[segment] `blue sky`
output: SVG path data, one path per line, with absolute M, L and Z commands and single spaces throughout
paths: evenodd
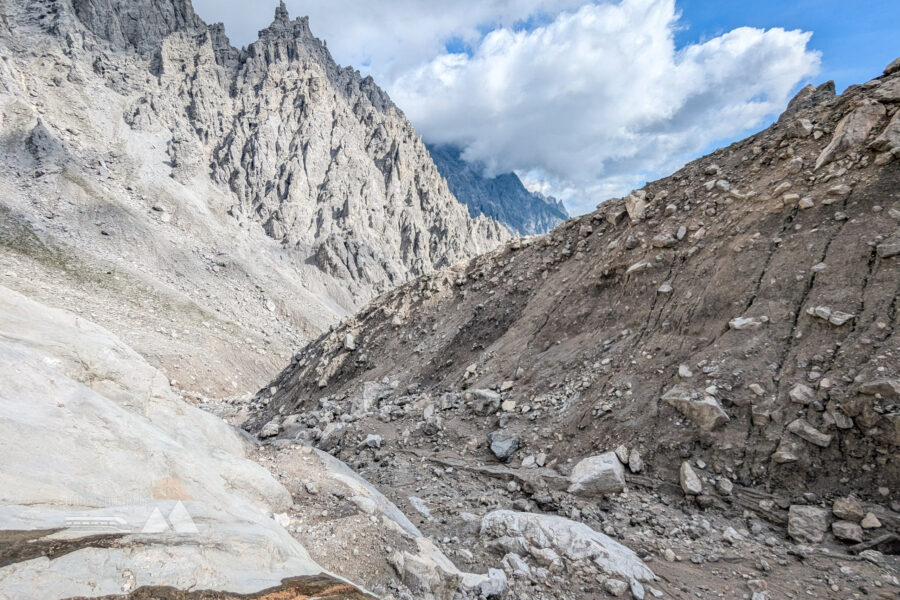
M 313 34 L 326 40 L 335 59 L 373 76 L 401 108 L 427 141 L 460 145 L 466 158 L 487 165 L 488 174 L 516 170 L 530 188 L 563 198 L 573 215 L 590 210 L 600 201 L 627 193 L 647 180 L 666 175 L 690 160 L 769 125 L 801 86 L 834 79 L 838 90 L 876 77 L 900 52 L 900 0 L 820 0 L 735 2 L 702 0 L 459 0 L 442 3 L 423 0 L 285 0 L 292 16 L 309 15 Z M 256 40 L 256 32 L 270 23 L 278 0 L 193 0 L 198 13 L 209 22 L 223 21 L 234 44 L 241 46 Z
M 711 38 L 740 26 L 768 28 L 800 29 L 813 32 L 810 47 L 822 52 L 822 66 L 818 80 L 834 80 L 839 93 L 850 85 L 864 82 L 881 75 L 883 68 L 900 55 L 900 0 L 758 0 L 751 2 L 735 2 L 703 0 L 682 0 L 676 4 L 682 15 L 682 29 L 675 35 L 678 46 Z

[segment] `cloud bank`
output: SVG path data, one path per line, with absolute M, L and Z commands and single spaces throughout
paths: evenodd
M 760 125 L 764 118 L 782 110 L 798 82 L 818 71 L 820 56 L 807 50 L 810 32 L 740 28 L 705 42 L 677 49 L 673 40 L 678 21 L 673 0 L 626 0 L 618 4 L 587 5 L 574 12 L 564 12 L 547 25 L 529 31 L 495 30 L 486 35 L 473 55 L 445 53 L 396 79 L 389 91 L 428 140 L 463 146 L 468 159 L 484 161 L 494 171 L 516 170 L 527 174 L 527 179 L 550 183 L 549 190 L 576 202 L 579 213 L 611 194 L 622 194 L 645 177 L 674 169 L 715 142 Z
M 821 55 L 808 49 L 811 32 L 738 28 L 704 42 L 677 48 L 674 39 L 680 25 L 675 0 L 632 0 L 589 2 L 585 0 L 464 0 L 439 4 L 415 0 L 333 0 L 329 2 L 287 2 L 294 14 L 309 13 L 314 34 L 326 39 L 335 58 L 374 75 L 428 141 L 455 144 L 465 149 L 464 158 L 483 162 L 491 172 L 517 171 L 531 188 L 562 197 L 574 213 L 589 211 L 597 202 L 624 193 L 645 180 L 666 174 L 715 145 L 759 126 L 782 110 L 797 85 L 818 72 Z M 201 15 L 225 11 L 232 0 L 195 0 Z M 216 10 L 203 7 L 213 2 Z

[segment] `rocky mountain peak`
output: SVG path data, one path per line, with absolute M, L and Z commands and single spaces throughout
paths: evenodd
M 268 27 L 260 32 L 260 38 L 265 38 L 273 34 L 278 35 L 289 35 L 295 38 L 314 40 L 321 44 L 312 34 L 309 24 L 309 18 L 304 16 L 291 20 L 288 10 L 284 2 L 281 2 L 279 7 L 276 8 L 274 20 Z
M 72 5 L 76 16 L 84 25 L 96 35 L 108 41 L 115 47 L 120 49 L 131 48 L 143 55 L 149 55 L 155 52 L 164 38 L 178 31 L 200 31 L 205 29 L 205 24 L 194 11 L 190 0 L 73 0 Z

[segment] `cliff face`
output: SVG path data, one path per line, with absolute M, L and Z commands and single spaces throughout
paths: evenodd
M 220 367 L 251 386 L 278 361 L 274 348 L 308 339 L 376 294 L 413 277 L 491 249 L 509 236 L 499 224 L 484 218 L 472 219 L 450 192 L 409 122 L 371 78 L 337 65 L 304 18 L 291 20 L 281 5 L 273 21 L 245 51 L 232 47 L 221 25 L 206 26 L 186 0 L 29 0 L 0 3 L 0 46 L 5 60 L 0 68 L 0 117 L 4 153 L 0 165 L 8 222 L 66 257 L 82 259 L 86 267 L 134 276 L 135 280 L 202 312 L 211 311 L 247 334 L 252 360 L 227 359 L 236 368 Z M 135 343 L 145 355 L 166 355 L 156 365 L 186 366 L 177 354 L 197 356 L 191 375 L 210 381 L 198 343 L 170 353 L 161 339 L 147 347 Z M 74 280 L 60 287 L 103 307 L 137 303 L 114 289 L 104 303 Z M 130 319 L 104 309 L 101 324 L 122 333 Z M 35 266 L 34 258 L 7 244 L 11 259 L 23 261 L 22 272 Z M 17 281 L 18 288 L 37 285 L 49 272 Z M 162 322 L 146 331 L 151 339 L 170 329 Z
M 459 148 L 446 145 L 428 145 L 429 150 L 441 175 L 445 178 L 450 189 L 461 203 L 466 204 L 472 217 L 483 215 L 498 221 L 515 233 L 522 235 L 534 235 L 548 232 L 569 217 L 562 203 L 554 198 L 528 191 L 514 172 L 486 178 L 479 165 L 470 165 L 462 158 Z

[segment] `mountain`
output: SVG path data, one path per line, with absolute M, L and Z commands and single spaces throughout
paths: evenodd
M 206 26 L 187 0 L 31 0 L 0 3 L 0 45 L 4 59 L 0 73 L 0 187 L 2 283 L 54 307 L 74 307 L 125 339 L 184 389 L 207 395 L 233 394 L 260 386 L 295 348 L 364 304 L 369 298 L 409 279 L 489 250 L 510 236 L 498 223 L 484 218 L 471 218 L 450 192 L 410 123 L 372 79 L 336 64 L 323 43 L 312 35 L 306 18 L 291 20 L 282 4 L 273 21 L 245 51 L 231 46 L 221 25 Z
M 884 576 L 900 526 L 900 313 L 900 61 L 894 61 L 884 76 L 835 96 L 833 83 L 802 89 L 778 122 L 760 133 L 695 161 L 675 173 L 536 238 L 515 240 L 492 252 L 415 280 L 377 298 L 354 317 L 298 352 L 283 372 L 257 395 L 247 427 L 267 439 L 312 444 L 349 462 L 400 506 L 423 507 L 422 529 L 476 564 L 503 561 L 516 597 L 596 598 L 623 594 L 630 582 L 592 560 L 603 553 L 583 539 L 600 530 L 636 550 L 661 579 L 630 581 L 633 597 L 643 597 L 649 584 L 657 597 L 715 596 L 731 584 L 709 573 L 727 555 L 728 569 L 752 578 L 725 593 L 763 598 L 775 587 L 782 596 L 833 595 L 814 570 L 827 569 L 837 589 L 853 588 L 828 556 L 874 550 L 866 579 Z M 565 541 L 577 538 L 587 550 L 567 554 Z M 790 556 L 802 555 L 812 562 L 802 566 Z
M 501 223 L 513 232 L 522 235 L 534 235 L 548 232 L 569 217 L 562 203 L 557 199 L 527 190 L 514 172 L 485 178 L 482 165 L 468 163 L 462 158 L 460 149 L 450 145 L 426 145 L 441 175 L 457 199 L 468 207 L 469 213 L 473 218 L 483 215 Z

